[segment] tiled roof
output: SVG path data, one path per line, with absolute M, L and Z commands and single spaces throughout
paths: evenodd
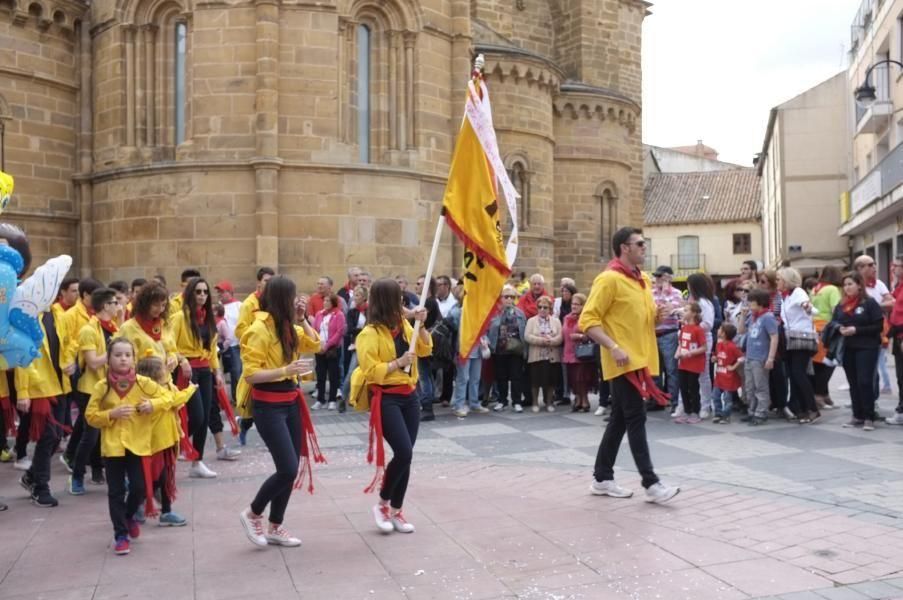
M 753 221 L 761 219 L 760 181 L 754 169 L 744 168 L 716 172 L 662 173 L 651 175 L 645 189 L 645 224 L 650 225 Z

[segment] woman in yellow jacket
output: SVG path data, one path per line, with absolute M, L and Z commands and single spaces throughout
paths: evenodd
M 140 536 L 140 527 L 134 516 L 145 497 L 145 481 L 142 458 L 152 454 L 152 414 L 165 408 L 166 399 L 159 385 L 146 377 L 136 374 L 134 350 L 130 342 L 119 337 L 110 341 L 108 352 L 108 371 L 104 380 L 98 382 L 90 398 L 86 412 L 86 419 L 89 425 L 101 430 L 101 453 L 104 459 L 108 489 L 108 502 L 110 515 L 114 530 L 113 552 L 117 554 L 129 554 L 129 541 Z M 126 492 L 126 476 L 129 483 Z
M 413 330 L 402 314 L 403 299 L 401 289 L 394 279 L 380 279 L 370 288 L 368 323 L 355 339 L 360 373 L 371 395 L 371 439 L 377 446 L 370 448 L 367 459 L 371 461 L 375 452 L 378 473 L 366 491 L 374 489 L 378 484 L 385 460 L 382 444 L 383 436 L 393 450 L 393 458 L 385 468 L 380 489 L 380 501 L 372 510 L 378 528 L 385 533 L 395 531 L 410 533 L 414 531 L 414 526 L 406 521 L 402 513 L 402 506 L 409 479 L 413 447 L 417 436 L 420 419 L 420 407 L 415 390 L 418 382 L 417 357 L 425 358 L 432 354 L 432 342 L 430 334 L 422 325 L 426 317 L 426 308 L 419 308 L 414 311 L 414 317 L 421 325 L 414 352 L 409 352 Z
M 32 503 L 39 507 L 54 507 L 59 504 L 51 494 L 49 486 L 51 458 L 61 439 L 65 413 L 67 406 L 65 400 L 71 389 L 70 377 L 61 370 L 60 363 L 61 350 L 65 345 L 65 326 L 51 310 L 39 316 L 41 328 L 44 335 L 40 354 L 29 366 L 15 369 L 15 381 L 18 409 L 30 419 L 30 440 L 36 443 L 31 467 L 20 477 L 20 484 L 30 492 Z
M 320 351 L 320 339 L 305 318 L 306 298 L 296 299 L 296 285 L 289 279 L 278 275 L 268 282 L 262 298 L 261 309 L 241 339 L 241 352 L 243 359 L 243 380 L 249 384 L 254 422 L 274 461 L 277 470 L 261 486 L 250 506 L 238 516 L 250 541 L 259 546 L 276 545 L 294 547 L 302 544 L 299 539 L 290 535 L 282 526 L 285 511 L 293 489 L 300 488 L 304 479 L 311 476 L 310 461 L 324 462 L 317 445 L 309 410 L 298 387 L 298 376 L 311 371 L 312 360 L 299 358 L 302 353 L 314 353 Z M 269 504 L 269 528 L 264 529 L 263 513 Z
M 119 335 L 132 343 L 138 357 L 156 356 L 164 361 L 167 373 L 172 373 L 178 365 L 179 359 L 175 343 L 169 334 L 166 320 L 168 311 L 169 297 L 166 287 L 157 281 L 151 281 L 142 286 L 134 300 L 130 317 L 120 328 Z
M 224 383 L 217 352 L 217 333 L 211 298 L 211 288 L 205 279 L 197 277 L 189 280 L 185 289 L 182 310 L 171 315 L 170 329 L 179 358 L 180 374 L 180 387 L 185 387 L 189 380 L 198 385 L 198 390 L 187 403 L 188 425 L 198 457 L 192 464 L 188 475 L 198 478 L 213 478 L 218 475 L 206 466 L 203 461 L 208 427 L 215 437 L 217 458 L 221 460 L 236 460 L 240 452 L 225 446 L 222 421 L 218 404 L 215 399 L 215 387 L 223 387 Z

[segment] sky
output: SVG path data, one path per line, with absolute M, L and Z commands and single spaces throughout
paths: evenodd
M 699 139 L 719 152 L 719 160 L 751 166 L 753 157 L 762 147 L 770 109 L 846 69 L 850 44 L 850 26 L 862 0 L 651 0 L 653 4 L 643 26 L 643 143 L 666 147 L 694 145 Z

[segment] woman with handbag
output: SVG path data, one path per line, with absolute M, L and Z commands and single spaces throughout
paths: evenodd
M 843 337 L 843 367 L 849 384 L 853 416 L 843 427 L 862 427 L 864 431 L 872 431 L 877 417 L 875 410 L 876 394 L 874 383 L 881 343 L 881 336 L 884 318 L 880 305 L 867 294 L 864 280 L 859 273 L 853 272 L 845 275 L 843 279 L 844 298 L 834 309 L 832 322 L 840 326 L 839 332 Z
M 508 407 L 509 383 L 511 402 L 514 412 L 523 412 L 521 383 L 523 379 L 525 346 L 524 339 L 527 317 L 515 304 L 517 297 L 517 291 L 513 286 L 507 285 L 502 290 L 502 307 L 499 313 L 492 319 L 487 335 L 492 353 L 496 377 L 498 400 L 492 408 L 496 413 L 504 410 Z
M 777 278 L 778 290 L 785 295 L 781 307 L 781 317 L 785 330 L 787 353 L 786 361 L 788 365 L 791 391 L 791 401 L 795 400 L 798 404 L 799 424 L 811 423 L 821 417 L 816 404 L 813 385 L 808 373 L 812 357 L 817 351 L 817 336 L 812 316 L 818 312 L 812 305 L 808 295 L 802 287 L 802 279 L 800 273 L 795 269 L 789 267 L 778 270 Z
M 553 391 L 561 374 L 560 363 L 561 359 L 562 333 L 560 321 L 552 315 L 552 299 L 542 295 L 536 302 L 537 315 L 527 320 L 524 339 L 528 345 L 528 368 L 533 401 L 532 412 L 539 412 L 542 406 L 539 401 L 539 394 L 541 389 L 544 404 L 548 412 L 554 412 L 555 407 Z
M 575 395 L 575 401 L 571 412 L 590 412 L 588 396 L 595 373 L 596 344 L 585 335 L 579 328 L 578 324 L 579 318 L 586 300 L 586 295 L 579 293 L 574 293 L 571 299 L 571 312 L 564 319 L 562 326 L 563 344 L 562 361 L 566 367 L 568 382 Z
M 326 406 L 328 410 L 335 410 L 337 406 L 337 396 L 340 384 L 339 379 L 339 349 L 343 342 L 346 329 L 346 321 L 336 294 L 330 294 L 324 298 L 323 309 L 316 314 L 314 328 L 319 334 L 322 342 L 320 351 L 315 355 L 317 388 L 317 401 L 311 408 L 317 410 Z M 328 404 L 323 402 L 327 395 L 325 390 L 327 375 L 329 380 L 329 397 Z

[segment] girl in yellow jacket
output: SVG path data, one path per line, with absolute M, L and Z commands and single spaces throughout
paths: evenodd
M 180 387 L 184 387 L 189 380 L 198 385 L 198 390 L 187 403 L 188 426 L 197 456 L 188 472 L 191 478 L 213 478 L 218 475 L 206 466 L 203 461 L 208 428 L 213 433 L 216 444 L 216 455 L 219 460 L 235 461 L 241 452 L 225 446 L 222 421 L 214 387 L 223 387 L 224 383 L 218 356 L 217 333 L 211 299 L 211 288 L 205 279 L 196 277 L 189 280 L 185 288 L 182 310 L 171 315 L 170 329 L 180 360 Z
M 183 439 L 178 413 L 197 389 L 195 383 L 180 391 L 173 383 L 162 357 L 154 355 L 153 350 L 147 348 L 145 356 L 138 361 L 137 373 L 157 382 L 160 386 L 165 399 L 160 409 L 152 414 L 151 454 L 145 473 L 150 473 L 150 477 L 146 477 L 146 516 L 155 516 L 159 514 L 159 527 L 180 527 L 187 525 L 187 520 L 182 516 L 171 509 L 176 493 L 176 464 L 180 443 Z M 160 489 L 162 513 L 157 511 L 153 501 L 153 493 L 155 489 Z
M 125 339 L 115 338 L 110 341 L 108 352 L 108 371 L 105 379 L 98 382 L 90 398 L 86 412 L 86 419 L 89 425 L 101 430 L 101 453 L 105 462 L 110 517 L 114 528 L 113 552 L 120 555 L 129 553 L 129 541 L 140 536 L 140 527 L 134 516 L 145 497 L 145 476 L 141 457 L 152 455 L 153 412 L 166 409 L 167 398 L 158 383 L 135 373 L 135 359 L 133 346 Z M 126 499 L 126 476 L 129 482 Z
M 282 526 L 287 505 L 293 490 L 301 487 L 304 479 L 311 476 L 310 461 L 325 462 L 319 451 L 308 407 L 298 387 L 297 377 L 311 370 L 312 361 L 299 358 L 302 353 L 314 353 L 320 350 L 320 338 L 303 316 L 307 301 L 302 298 L 296 303 L 296 285 L 289 279 L 278 275 L 270 280 L 264 292 L 262 310 L 256 313 L 255 319 L 241 339 L 241 352 L 243 359 L 243 379 L 249 386 L 254 422 L 275 463 L 276 472 L 263 483 L 251 504 L 238 516 L 250 541 L 259 546 L 275 545 L 295 547 L 302 543 L 299 539 L 290 535 Z M 269 528 L 264 528 L 263 513 L 269 504 Z M 301 315 L 301 326 L 295 325 L 296 315 Z
M 426 317 L 426 308 L 415 309 L 414 317 L 421 325 L 414 352 L 409 351 L 414 330 L 403 317 L 401 289 L 394 279 L 380 279 L 370 289 L 368 323 L 356 338 L 356 349 L 359 362 L 358 373 L 352 376 L 352 385 L 363 380 L 371 395 L 370 448 L 367 461 L 377 460 L 377 475 L 365 491 L 380 488 L 380 501 L 372 510 L 378 528 L 385 533 L 395 531 L 410 533 L 414 531 L 414 526 L 406 521 L 402 513 L 402 506 L 409 479 L 413 448 L 418 432 L 420 417 L 420 407 L 415 389 L 418 381 L 417 357 L 429 357 L 432 352 L 432 342 L 430 334 L 422 325 Z M 386 467 L 382 440 L 383 436 L 393 450 L 393 457 Z

